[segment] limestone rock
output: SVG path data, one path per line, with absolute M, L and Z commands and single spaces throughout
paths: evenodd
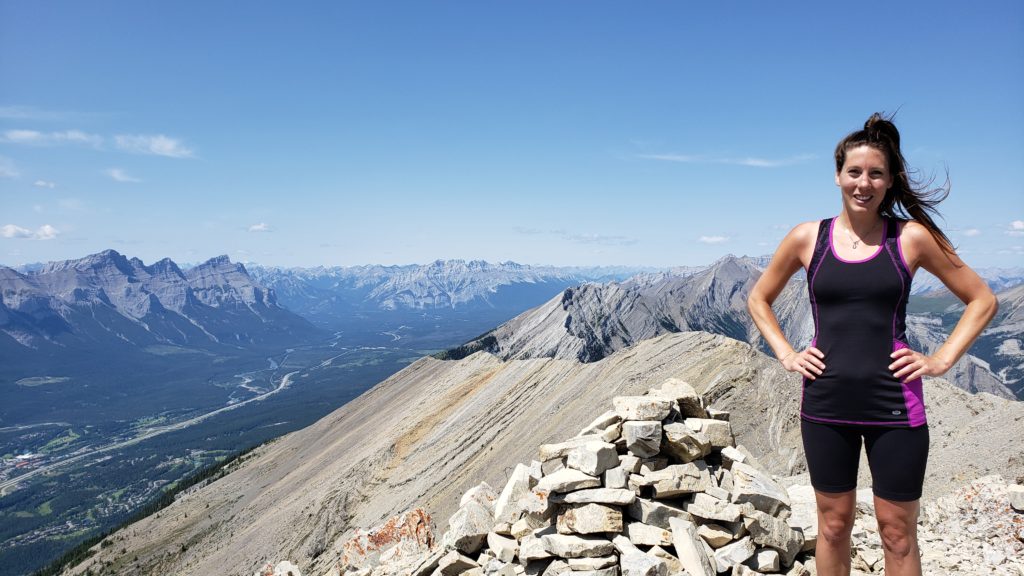
M 667 576 L 668 572 L 668 568 L 667 563 L 663 560 L 641 552 L 623 554 L 620 558 L 621 576 Z
M 631 454 L 644 458 L 654 456 L 660 453 L 662 437 L 662 423 L 658 421 L 627 421 L 622 424 L 622 435 L 625 440 L 627 448 Z
M 581 471 L 591 476 L 598 476 L 608 469 L 619 465 L 618 455 L 613 444 L 604 442 L 592 441 L 573 449 L 568 453 L 566 463 L 568 467 Z
M 550 554 L 564 558 L 570 558 L 606 556 L 614 551 L 614 547 L 610 541 L 604 538 L 592 536 L 585 536 L 558 534 L 548 534 L 540 537 L 544 547 Z
M 669 414 L 672 404 L 670 400 L 649 396 L 620 396 L 612 398 L 616 411 L 623 421 L 642 420 L 661 421 Z
M 469 500 L 475 500 L 487 509 L 493 512 L 494 507 L 499 495 L 488 483 L 482 481 L 482 483 L 470 489 L 464 494 L 460 500 L 460 507 L 464 506 Z
M 698 535 L 714 549 L 716 549 L 726 545 L 734 540 L 734 535 L 731 530 L 717 523 L 708 523 L 698 527 L 697 531 Z
M 1008 493 L 1010 506 L 1018 512 L 1024 512 L 1024 485 L 1017 484 L 1009 487 Z
M 707 417 L 713 419 L 717 420 L 730 421 L 730 412 L 725 410 L 718 409 L 711 407 L 706 407 Z
M 694 388 L 685 381 L 675 378 L 669 378 L 660 385 L 659 388 L 651 390 L 649 395 L 668 399 L 677 403 L 680 414 L 684 417 L 693 417 L 702 418 L 706 416 L 702 400 Z
M 747 457 L 734 446 L 727 446 L 722 449 L 720 453 L 722 458 L 723 468 L 727 469 L 731 469 L 733 463 L 738 462 L 743 463 Z
M 472 568 L 478 567 L 478 564 L 473 560 L 461 554 L 457 550 L 453 550 L 441 557 L 438 566 L 437 572 L 444 576 L 456 576 Z
M 610 426 L 621 423 L 622 419 L 615 410 L 609 410 L 599 416 L 584 428 L 578 435 L 578 437 L 591 435 L 600 434 Z
M 782 487 L 766 474 L 747 464 L 735 462 L 730 470 L 733 476 L 732 502 L 737 503 L 751 502 L 756 509 L 774 516 L 781 506 L 790 507 L 790 501 L 787 493 Z
M 773 548 L 780 552 L 782 564 L 790 566 L 803 545 L 803 537 L 800 532 L 791 528 L 786 521 L 771 516 L 760 511 L 756 510 L 746 516 L 744 523 L 754 543 Z
M 663 529 L 670 530 L 670 525 L 669 520 L 674 517 L 684 520 L 692 520 L 692 517 L 684 510 L 666 503 L 657 502 L 641 498 L 637 498 L 634 502 L 627 507 L 627 512 L 630 517 L 643 523 Z
M 621 466 L 605 471 L 602 479 L 604 487 L 611 489 L 625 489 L 628 484 L 629 472 Z
M 577 504 L 580 503 L 596 503 L 623 506 L 631 504 L 636 498 L 635 492 L 623 489 L 601 488 L 590 488 L 552 496 L 553 501 L 559 503 Z
M 493 519 L 489 511 L 475 500 L 471 499 L 449 519 L 449 530 L 445 537 L 445 546 L 467 554 L 476 552 L 480 549 L 492 527 Z
M 734 565 L 730 576 L 763 576 L 763 573 L 755 570 L 743 564 L 737 564 L 739 565 Z
M 495 504 L 494 511 L 494 521 L 513 523 L 517 521 L 521 515 L 522 511 L 519 507 L 519 501 L 532 487 L 529 467 L 523 464 L 517 464 Z
M 637 473 L 640 471 L 641 459 L 633 455 L 619 455 L 619 467 L 631 473 Z
M 398 516 L 393 517 L 368 531 L 357 530 L 354 536 L 342 544 L 339 564 L 344 567 L 358 569 L 375 565 L 379 560 L 381 553 L 390 549 L 395 549 L 405 557 L 411 559 L 418 558 L 427 553 L 434 547 L 434 537 L 431 527 L 432 522 L 430 516 L 422 508 L 417 508 Z
M 668 546 L 672 544 L 672 536 L 670 531 L 659 527 L 638 522 L 631 522 L 626 524 L 625 530 L 625 534 L 634 545 L 654 546 Z
M 678 558 L 660 546 L 654 546 L 646 553 L 657 558 L 664 560 L 667 566 L 669 575 L 675 575 L 680 573 L 683 569 L 682 565 Z
M 676 422 L 663 426 L 664 438 L 662 445 L 663 450 L 685 463 L 699 459 L 711 453 L 712 445 L 709 437 L 705 433 L 692 431 L 685 423 Z
M 695 525 L 691 522 L 677 518 L 670 518 L 670 525 L 673 537 L 673 542 L 678 558 L 689 576 L 716 576 L 716 571 L 706 553 L 702 542 L 697 533 Z
M 749 536 L 717 549 L 714 553 L 714 558 L 717 565 L 718 572 L 725 572 L 735 565 L 740 564 L 752 557 L 755 552 L 755 547 Z
M 566 468 L 543 478 L 535 487 L 539 490 L 555 493 L 560 493 L 600 486 L 600 479 L 575 469 Z
M 592 435 L 579 436 L 565 442 L 541 445 L 539 449 L 539 457 L 540 461 L 545 462 L 554 459 L 564 457 L 573 449 L 592 441 L 603 441 L 600 434 L 590 434 Z
M 771 549 L 762 548 L 755 551 L 755 554 L 744 563 L 750 568 L 758 572 L 763 573 L 767 572 L 772 573 L 777 572 L 781 569 L 780 558 L 778 551 Z
M 560 534 L 591 534 L 611 532 L 621 532 L 623 527 L 622 513 L 619 508 L 602 504 L 572 504 L 565 506 L 557 518 L 557 529 Z
M 518 555 L 521 563 L 527 563 L 533 561 L 546 559 L 551 557 L 552 555 L 548 550 L 543 541 L 543 536 L 538 536 L 534 534 L 530 534 L 523 537 L 519 544 L 519 550 Z
M 499 535 L 494 532 L 487 534 L 487 543 L 489 548 L 494 554 L 496 559 L 504 563 L 508 563 L 512 562 L 519 550 L 519 546 L 515 539 L 509 538 Z
M 692 431 L 702 433 L 709 439 L 712 449 L 720 450 L 726 447 L 732 447 L 733 443 L 733 436 L 731 426 L 728 421 L 712 419 L 696 418 L 686 418 L 684 424 Z
M 741 511 L 739 506 L 716 498 L 706 493 L 698 493 L 694 495 L 694 500 L 686 506 L 686 511 L 692 515 L 707 520 L 716 520 L 726 522 L 738 522 L 741 518 Z
M 575 558 L 567 559 L 568 566 L 574 571 L 595 570 L 610 567 L 618 563 L 618 559 L 614 554 L 608 556 Z
M 664 470 L 653 473 L 644 478 L 656 478 L 653 483 L 654 497 L 658 499 L 670 498 L 691 493 L 702 492 L 714 484 L 707 466 L 701 459 L 697 461 L 685 464 L 669 466 Z

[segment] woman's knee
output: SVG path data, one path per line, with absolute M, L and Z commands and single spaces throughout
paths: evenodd
M 889 553 L 900 557 L 909 555 L 916 549 L 917 541 L 917 533 L 916 526 L 919 508 L 918 502 L 892 502 L 876 498 L 876 516 L 878 524 L 879 533 L 884 549 Z
M 817 535 L 830 543 L 843 543 L 849 540 L 854 523 L 855 513 L 855 495 L 852 491 L 848 493 L 830 494 L 818 492 L 817 497 L 819 526 Z

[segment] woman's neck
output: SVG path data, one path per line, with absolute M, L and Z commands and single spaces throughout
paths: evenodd
M 860 238 L 869 235 L 880 226 L 882 220 L 882 216 L 876 212 L 851 214 L 844 209 L 839 216 L 839 223 L 849 229 Z

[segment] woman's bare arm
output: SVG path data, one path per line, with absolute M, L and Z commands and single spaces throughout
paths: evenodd
M 900 380 L 912 380 L 923 375 L 940 376 L 950 369 L 964 354 L 997 312 L 998 301 L 986 283 L 956 255 L 945 253 L 928 230 L 916 222 L 911 221 L 904 225 L 900 241 L 904 249 L 904 255 L 913 259 L 913 265 L 919 265 L 939 278 L 948 289 L 967 305 L 965 310 L 954 329 L 944 343 L 931 355 L 924 355 L 909 349 L 902 349 L 893 353 L 894 362 L 889 367 Z
M 766 270 L 755 284 L 748 299 L 748 310 L 755 324 L 786 370 L 798 372 L 812 380 L 826 367 L 821 360 L 823 354 L 813 346 L 802 352 L 796 352 L 783 334 L 771 306 L 794 273 L 801 268 L 808 265 L 816 237 L 817 222 L 807 222 L 794 227 L 781 242 Z

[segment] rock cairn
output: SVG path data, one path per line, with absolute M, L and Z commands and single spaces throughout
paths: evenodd
M 437 549 L 420 556 L 384 552 L 395 560 L 370 566 L 343 558 L 336 570 L 354 576 L 405 574 L 412 576 L 662 576 L 684 573 L 695 576 L 770 574 L 806 575 L 811 573 L 798 558 L 816 542 L 813 524 L 792 515 L 789 493 L 760 468 L 743 446 L 735 446 L 728 413 L 708 407 L 690 384 L 671 378 L 642 396 L 615 397 L 613 410 L 601 415 L 572 440 L 540 446 L 538 460 L 516 466 L 500 493 L 485 483 L 466 491 Z M 395 549 L 417 548 L 397 539 Z

